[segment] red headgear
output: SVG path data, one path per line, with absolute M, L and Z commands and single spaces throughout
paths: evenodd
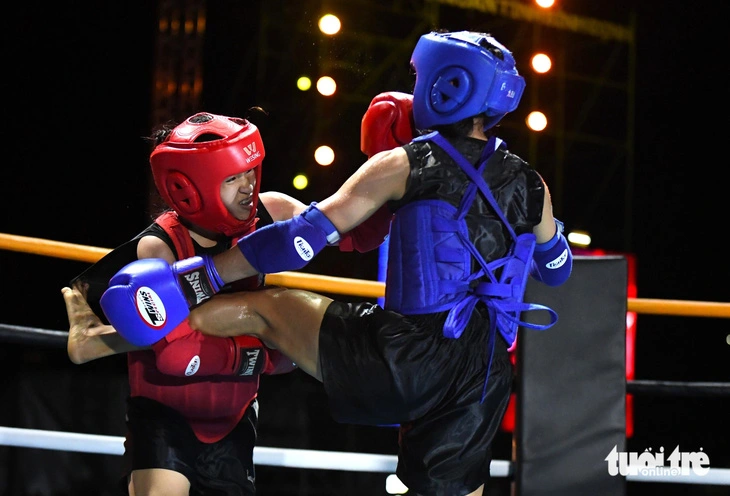
M 261 177 L 261 164 L 265 155 L 263 143 L 256 126 L 244 119 L 204 113 L 199 113 L 190 117 L 172 131 L 168 139 L 156 147 L 149 158 L 155 184 L 163 199 L 183 218 L 205 229 L 232 237 L 237 237 L 248 233 L 255 220 Z M 232 216 L 221 200 L 220 189 L 224 179 L 255 168 L 256 181 L 249 219 L 241 221 Z

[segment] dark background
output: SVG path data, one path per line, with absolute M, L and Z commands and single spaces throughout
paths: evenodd
M 16 2 L 4 21 L 3 80 L 4 103 L 1 232 L 108 248 L 118 246 L 150 223 L 147 145 L 141 137 L 149 135 L 155 39 L 157 2 L 71 2 L 40 5 L 34 2 Z M 590 154 L 568 158 L 566 197 L 555 207 L 568 227 L 589 227 L 599 248 L 637 255 L 638 297 L 729 302 L 726 236 L 728 191 L 724 113 L 726 90 L 721 88 L 727 27 L 714 2 L 622 1 L 616 2 L 562 2 L 567 12 L 626 24 L 633 10 L 637 20 L 636 109 L 634 189 L 627 203 L 621 183 L 612 182 L 598 204 L 578 202 L 579 191 L 592 191 L 604 171 L 604 160 Z M 256 58 L 259 2 L 212 2 L 208 9 L 201 110 L 241 116 L 253 105 L 263 105 L 271 114 L 257 118 L 268 151 L 263 174 L 264 189 L 284 191 L 308 203 L 332 192 L 365 158 L 358 152 L 359 120 L 342 118 L 337 129 L 346 162 L 303 193 L 289 187 L 295 158 L 312 155 L 301 149 L 302 135 L 312 127 L 314 117 L 300 102 L 290 81 L 272 80 L 266 95 L 257 95 L 253 75 L 246 72 Z M 61 430 L 117 435 L 124 406 L 95 410 L 89 395 L 124 384 L 124 360 L 120 356 L 75 368 L 62 350 L 11 343 L 2 346 L 4 425 L 35 428 L 60 401 L 86 405 L 77 412 L 56 414 Z M 328 416 L 320 385 L 298 372 L 287 378 L 263 378 L 261 445 L 395 454 L 395 432 L 334 425 Z M 730 355 L 728 319 L 639 315 L 635 378 L 690 381 L 728 381 Z M 716 398 L 637 397 L 635 435 L 628 443 L 631 450 L 680 446 L 683 451 L 706 450 L 714 467 L 730 467 L 727 401 Z M 68 329 L 60 288 L 89 264 L 0 250 L 3 323 L 45 329 Z M 86 484 L 106 457 L 88 454 L 78 459 L 48 450 L 3 450 L 4 468 L 0 468 L 0 490 L 12 494 L 47 494 L 32 467 L 41 463 L 67 468 L 78 485 Z M 316 494 L 349 493 L 359 486 L 382 487 L 383 476 L 260 467 L 258 484 L 262 494 Z M 373 254 L 320 259 L 305 269 L 311 272 L 370 279 L 375 277 L 376 258 Z M 631 483 L 629 494 L 720 494 L 715 487 Z M 473 14 L 454 13 L 443 18 L 448 29 L 481 29 L 488 20 Z M 627 125 L 623 115 L 607 112 L 603 120 L 608 134 Z M 497 458 L 510 458 L 509 436 L 499 436 Z M 285 397 L 297 414 L 295 422 L 275 408 Z M 527 158 L 530 152 L 524 142 L 509 138 L 510 149 Z M 628 246 L 621 228 L 627 206 L 632 224 Z M 82 494 L 58 479 L 59 494 Z M 568 103 L 579 108 L 583 100 L 578 95 Z M 505 118 L 505 133 L 517 136 L 510 124 Z M 592 64 L 588 56 L 574 65 Z M 31 478 L 40 489 L 28 489 Z

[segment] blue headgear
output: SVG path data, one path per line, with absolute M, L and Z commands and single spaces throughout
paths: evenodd
M 434 126 L 451 124 L 482 113 L 486 115 L 484 130 L 494 127 L 507 113 L 516 110 L 525 87 L 525 82 L 516 69 L 513 54 L 492 37 L 482 33 L 461 31 L 448 33 L 432 32 L 421 37 L 416 46 L 411 57 L 411 64 L 416 72 L 416 81 L 413 96 L 413 112 L 415 125 L 419 129 L 428 129 Z M 485 46 L 498 49 L 504 55 L 502 60 Z

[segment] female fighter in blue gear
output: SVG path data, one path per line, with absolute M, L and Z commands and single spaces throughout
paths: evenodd
M 412 99 L 412 124 L 424 133 L 411 142 L 373 155 L 331 196 L 288 221 L 275 223 L 239 240 L 237 247 L 215 257 L 195 257 L 164 268 L 137 262 L 117 273 L 102 299 L 102 309 L 123 335 L 135 336 L 144 310 L 128 298 L 142 287 L 153 289 L 171 316 L 162 329 L 188 317 L 192 328 L 222 336 L 252 334 L 280 349 L 303 370 L 323 382 L 333 417 L 340 422 L 371 425 L 401 424 L 397 475 L 413 493 L 424 495 L 482 495 L 489 479 L 490 447 L 509 399 L 512 372 L 507 350 L 513 345 L 517 326 L 548 328 L 557 317 L 551 309 L 522 301 L 528 274 L 549 285 L 560 285 L 571 275 L 572 255 L 553 213 L 548 189 L 541 177 L 494 135 L 494 126 L 518 105 L 525 85 L 508 50 L 487 33 L 462 32 L 425 34 L 418 42 L 410 60 L 417 76 Z M 217 296 L 203 303 L 189 281 L 203 280 L 207 299 L 224 283 L 256 274 L 296 269 L 306 264 L 319 251 L 384 208 L 392 213 L 384 309 L 372 303 L 345 303 L 306 291 L 279 288 Z M 393 94 L 384 108 L 381 94 L 369 109 L 380 117 L 362 120 L 380 125 L 362 131 L 364 135 L 403 128 L 411 123 L 410 104 L 403 94 Z M 552 323 L 541 327 L 521 320 L 523 311 L 548 310 Z

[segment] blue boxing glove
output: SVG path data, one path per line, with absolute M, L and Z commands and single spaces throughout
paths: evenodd
M 564 224 L 556 219 L 557 229 L 555 235 L 550 240 L 545 243 L 536 244 L 533 255 L 530 268 L 530 275 L 537 280 L 551 286 L 558 286 L 564 283 L 569 277 L 572 271 L 572 253 L 567 241 L 562 233 Z
M 220 290 L 222 283 L 215 272 L 211 272 L 208 267 L 213 266 L 210 260 L 198 256 L 169 265 L 164 259 L 141 259 L 126 265 L 111 278 L 109 286 L 100 299 L 100 305 L 107 319 L 120 335 L 133 344 L 139 346 L 148 346 L 160 340 L 182 323 L 189 314 L 189 308 L 201 303 Z
M 336 228 L 329 220 L 316 206 L 315 201 L 310 206 L 299 215 L 285 221 L 279 221 L 256 230 L 252 233 L 238 240 L 237 245 L 251 266 L 259 273 L 273 273 L 289 270 L 294 270 L 302 268 L 318 253 L 326 246 L 338 243 L 340 235 Z
M 181 260 L 174 263 L 171 267 L 172 272 L 177 278 L 179 285 L 183 292 L 189 308 L 193 308 L 218 293 L 225 284 L 218 273 L 216 269 L 211 256 L 207 255 L 202 255 Z

